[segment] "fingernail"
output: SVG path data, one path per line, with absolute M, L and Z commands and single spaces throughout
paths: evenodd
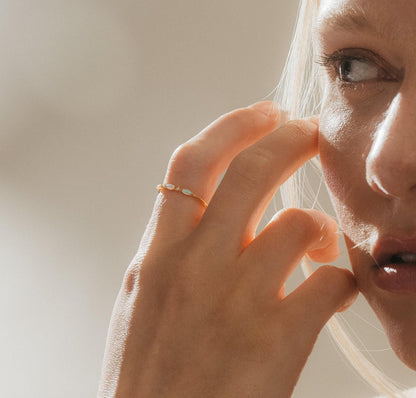
M 271 118 L 275 118 L 278 116 L 279 112 L 279 104 L 275 102 L 271 101 L 263 101 L 252 104 L 249 107 L 254 109 L 262 113 Z

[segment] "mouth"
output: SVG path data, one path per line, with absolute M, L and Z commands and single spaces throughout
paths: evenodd
M 373 269 L 373 282 L 380 288 L 396 294 L 405 293 L 416 293 L 416 239 L 403 239 L 391 236 L 387 236 L 378 240 L 374 248 L 372 255 L 375 261 Z
M 391 256 L 390 259 L 389 263 L 392 264 L 416 264 L 416 253 L 406 252 L 402 253 L 396 253 Z

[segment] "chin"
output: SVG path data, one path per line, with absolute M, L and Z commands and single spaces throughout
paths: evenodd
M 399 288 L 391 283 L 384 284 L 379 282 L 378 275 L 379 277 L 378 267 L 375 267 L 373 256 L 369 255 L 371 243 L 371 239 L 367 240 L 369 247 L 365 249 L 361 248 L 355 248 L 357 239 L 353 240 L 344 235 L 348 250 L 353 272 L 356 278 L 359 289 L 366 299 L 380 321 L 385 331 L 392 349 L 400 360 L 411 369 L 416 371 L 416 289 Z
M 379 291 L 377 292 L 363 292 L 364 295 L 380 321 L 384 329 L 389 340 L 390 345 L 397 356 L 402 362 L 412 370 L 416 371 L 416 294 L 400 295 L 395 295 L 388 292 Z

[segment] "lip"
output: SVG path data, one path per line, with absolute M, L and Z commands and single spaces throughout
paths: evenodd
M 372 256 L 376 262 L 377 265 L 381 266 L 385 265 L 389 263 L 391 258 L 394 254 L 407 252 L 416 254 L 416 238 L 407 238 L 403 239 L 396 236 L 385 236 L 377 240 L 377 241 L 372 252 Z
M 402 253 L 412 253 L 416 254 L 416 238 L 408 238 L 404 239 L 396 236 L 385 236 L 377 241 L 372 252 L 372 256 L 376 263 L 373 268 L 372 279 L 376 286 L 382 290 L 397 294 L 401 294 L 416 293 L 416 263 L 398 263 L 392 262 L 392 255 Z

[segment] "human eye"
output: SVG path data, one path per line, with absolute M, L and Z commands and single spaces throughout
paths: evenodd
M 328 71 L 331 77 L 337 81 L 342 88 L 357 88 L 358 85 L 362 85 L 366 83 L 381 81 L 398 81 L 398 77 L 399 73 L 383 59 L 375 53 L 369 50 L 361 49 L 354 49 L 350 48 L 335 51 L 334 53 L 321 55 L 318 59 L 317 63 L 325 67 Z

